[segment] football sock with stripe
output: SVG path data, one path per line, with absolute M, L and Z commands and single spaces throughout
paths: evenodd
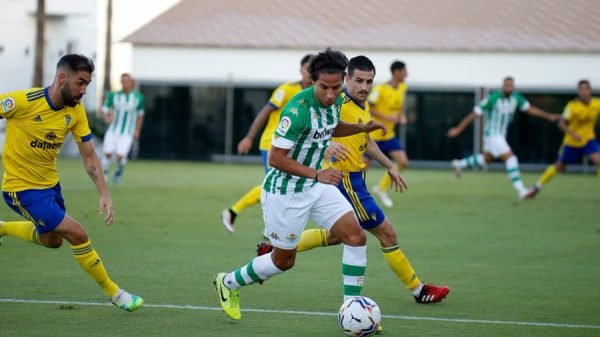
M 12 221 L 10 222 L 3 222 L 0 228 L 0 235 L 7 235 L 40 245 L 42 245 L 39 240 L 39 234 L 34 224 L 30 221 Z
M 319 247 L 324 247 L 328 245 L 327 236 L 327 229 L 308 229 L 303 232 L 300 238 L 297 249 L 298 252 L 301 252 L 313 249 Z
M 379 182 L 378 185 L 381 191 L 385 192 L 386 191 L 390 188 L 391 184 L 391 179 L 388 173 L 386 172 L 382 177 Z
M 462 168 L 481 168 L 486 166 L 485 159 L 483 155 L 481 154 L 475 154 L 460 160 L 458 165 Z
M 257 185 L 249 191 L 231 207 L 231 210 L 237 214 L 238 214 L 247 208 L 256 204 L 260 203 L 260 197 L 261 193 L 262 185 Z
M 518 165 L 518 160 L 516 156 L 513 155 L 507 159 L 505 163 L 506 168 L 508 175 L 511 180 L 514 189 L 521 193 L 526 190 L 526 189 L 522 181 Z
M 344 300 L 348 299 L 348 298 L 360 295 L 363 287 L 365 273 L 367 261 L 366 251 L 367 245 L 355 247 L 344 245 L 343 252 L 342 270 L 343 278 L 343 290 Z
M 540 178 L 536 185 L 537 188 L 540 188 L 547 183 L 557 174 L 556 165 L 551 165 L 546 168 L 546 169 Z
M 388 247 L 381 247 L 381 250 L 383 253 L 384 258 L 392 270 L 402 281 L 408 289 L 414 292 L 418 289 L 421 284 L 421 282 L 407 258 L 400 248 L 398 244 Z
M 226 274 L 223 280 L 224 284 L 231 290 L 236 290 L 243 286 L 249 285 L 257 282 L 267 280 L 272 277 L 283 272 L 283 271 L 276 267 L 271 258 L 272 253 L 262 255 L 254 258 L 246 265 L 232 272 Z
M 80 245 L 72 245 L 73 256 L 78 263 L 88 274 L 91 278 L 95 280 L 109 298 L 111 298 L 118 292 L 119 288 L 117 284 L 116 284 L 109 278 L 106 270 L 96 251 L 92 248 L 90 240 Z

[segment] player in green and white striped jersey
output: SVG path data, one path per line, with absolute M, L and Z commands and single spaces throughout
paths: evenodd
M 521 179 L 517 158 L 513 153 L 506 140 L 507 126 L 512 122 L 516 110 L 524 111 L 533 116 L 544 118 L 553 123 L 560 119 L 560 114 L 551 114 L 533 106 L 519 93 L 515 91 L 514 81 L 513 77 L 506 77 L 503 81 L 502 91 L 493 91 L 477 105 L 472 112 L 463 119 L 458 126 L 451 128 L 448 132 L 448 136 L 452 138 L 457 136 L 478 116 L 484 116 L 484 154 L 475 154 L 460 160 L 454 159 L 452 163 L 458 177 L 460 177 L 462 168 L 483 167 L 498 157 L 505 163 L 507 172 L 520 199 L 526 197 L 527 191 Z
M 218 273 L 214 282 L 223 309 L 230 318 L 238 321 L 241 317 L 239 302 L 239 287 L 266 280 L 294 266 L 298 241 L 309 218 L 327 229 L 344 243 L 344 283 L 349 282 L 362 287 L 366 265 L 366 238 L 350 204 L 336 187 L 343 177 L 343 172 L 331 168 L 320 170 L 325 151 L 332 136 L 341 137 L 385 128 L 374 120 L 364 124 L 349 124 L 339 120 L 342 99 L 340 95 L 348 61 L 341 52 L 328 49 L 311 59 L 309 69 L 314 86 L 300 92 L 291 99 L 282 112 L 279 125 L 274 134 L 269 160 L 271 168 L 265 179 L 261 196 L 265 226 L 265 233 L 274 247 L 272 252 L 256 257 L 246 265 L 228 273 Z
M 104 138 L 103 150 L 104 154 L 102 164 L 105 178 L 108 178 L 111 164 L 115 156 L 118 166 L 113 177 L 113 183 L 118 184 L 122 176 L 124 167 L 127 161 L 127 157 L 132 146 L 133 141 L 139 139 L 144 118 L 144 96 L 139 92 L 133 89 L 135 82 L 130 74 L 125 73 L 121 75 L 122 91 L 110 92 L 105 101 L 102 109 L 105 121 L 109 125 Z

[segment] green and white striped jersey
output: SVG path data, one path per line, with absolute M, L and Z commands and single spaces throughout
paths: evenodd
M 144 97 L 141 93 L 134 90 L 127 94 L 126 94 L 121 91 L 109 93 L 103 105 L 102 109 L 103 113 L 107 113 L 112 109 L 114 113 L 114 118 L 107 130 L 116 134 L 123 135 L 133 135 L 135 128 L 137 117 L 144 115 Z
M 310 87 L 298 93 L 290 99 L 282 112 L 279 124 L 274 134 L 272 144 L 277 147 L 290 150 L 288 156 L 304 165 L 319 170 L 321 166 L 325 151 L 339 121 L 342 99 L 341 94 L 331 107 L 323 107 L 314 96 L 314 87 Z M 295 176 L 272 167 L 263 183 L 263 189 L 268 192 L 281 195 L 305 191 L 315 185 L 318 181 L 304 177 Z
M 482 115 L 485 111 L 484 137 L 500 135 L 506 137 L 507 130 L 508 126 L 512 121 L 517 108 L 521 111 L 527 111 L 530 107 L 529 103 L 519 92 L 514 92 L 508 97 L 501 91 L 494 91 L 485 98 L 474 108 L 474 112 L 478 115 Z

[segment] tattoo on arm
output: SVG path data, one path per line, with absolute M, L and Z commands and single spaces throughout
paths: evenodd
M 86 170 L 88 174 L 94 183 L 96 183 L 98 180 L 98 176 L 96 171 L 96 167 L 94 166 L 88 166 Z

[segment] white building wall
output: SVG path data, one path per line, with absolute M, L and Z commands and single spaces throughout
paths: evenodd
M 409 73 L 408 84 L 414 87 L 472 87 L 477 86 L 498 87 L 503 77 L 509 75 L 514 77 L 519 88 L 574 90 L 577 80 L 585 78 L 600 86 L 600 55 L 595 54 L 545 53 L 540 54 L 524 53 L 415 52 L 362 51 L 345 50 L 348 57 L 363 54 L 371 58 L 377 69 L 376 81 L 384 81 L 389 79 L 389 67 L 392 61 L 398 59 L 407 63 Z M 230 78 L 236 83 L 274 84 L 293 79 L 299 78 L 299 60 L 304 54 L 315 51 L 309 50 L 210 49 L 190 48 L 168 48 L 135 46 L 133 56 L 133 71 L 140 81 L 175 82 L 209 82 L 226 83 Z
M 3 15 L 0 21 L 0 44 L 3 50 L 0 54 L 0 92 L 29 88 L 32 86 L 35 57 L 35 44 L 37 0 L 0 0 Z M 96 5 L 94 1 L 63 0 L 46 0 L 46 12 L 47 16 L 45 38 L 44 79 L 44 85 L 51 84 L 55 71 L 56 64 L 61 56 L 69 52 L 80 53 L 96 59 Z M 97 80 L 95 80 L 84 98 L 84 102 L 89 108 L 94 106 Z

